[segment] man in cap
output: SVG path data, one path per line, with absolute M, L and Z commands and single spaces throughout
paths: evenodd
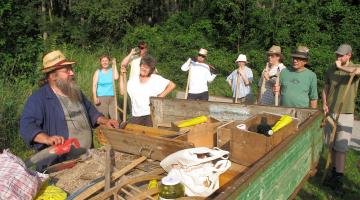
M 198 53 L 198 54 L 197 58 L 193 60 L 190 58 L 182 65 L 181 70 L 184 71 L 189 71 L 188 78 L 188 82 L 189 88 L 187 88 L 189 91 L 187 98 L 187 99 L 200 100 L 207 100 L 209 99 L 208 88 L 208 83 L 212 82 L 215 79 L 216 75 L 211 73 L 211 68 L 213 67 L 205 63 L 206 58 L 207 54 L 207 50 L 202 48 L 201 48 Z
M 287 67 L 282 63 L 284 58 L 281 51 L 281 47 L 279 46 L 273 45 L 269 50 L 267 53 L 268 59 L 268 61 L 262 73 L 262 75 L 259 81 L 258 86 L 259 88 L 258 103 L 262 105 L 275 105 L 276 102 L 275 99 L 279 95 L 275 95 L 273 91 L 273 88 L 276 83 L 278 78 L 281 71 Z
M 309 58 L 309 49 L 303 46 L 299 46 L 296 51 L 291 54 L 293 61 L 293 67 L 283 69 L 280 74 L 280 82 L 281 104 L 283 106 L 290 107 L 307 108 L 305 107 L 317 108 L 318 93 L 317 92 L 317 78 L 315 73 L 310 70 L 306 68 Z M 275 87 L 275 92 L 279 91 L 278 90 L 278 86 Z
M 235 62 L 237 64 L 238 68 L 233 71 L 226 79 L 229 85 L 232 89 L 233 96 L 235 104 L 237 102 L 250 104 L 254 101 L 253 95 L 251 91 L 251 84 L 253 80 L 253 75 L 252 70 L 248 67 L 246 66 L 247 62 L 247 58 L 245 54 L 240 54 Z
M 20 133 L 26 143 L 27 144 L 39 151 L 50 146 L 63 144 L 66 139 L 71 138 L 76 138 L 80 144 L 80 148 L 76 150 L 71 150 L 67 155 L 56 158 L 58 160 L 47 160 L 48 163 L 37 163 L 38 169 L 43 169 L 47 165 L 76 157 L 92 147 L 92 128 L 98 125 L 106 125 L 112 127 L 118 127 L 118 122 L 114 120 L 110 120 L 106 118 L 100 113 L 96 109 L 85 97 L 76 83 L 74 77 L 74 73 L 72 65 L 76 62 L 67 60 L 63 54 L 59 50 L 51 52 L 44 56 L 42 72 L 46 75 L 39 84 L 40 88 L 31 95 L 25 104 L 23 112 L 20 121 Z
M 339 114 L 336 128 L 337 136 L 335 139 L 334 147 L 333 166 L 332 174 L 331 178 L 325 183 L 338 193 L 342 194 L 343 176 L 345 165 L 345 159 L 351 137 L 354 120 L 355 102 L 357 94 L 359 83 L 360 66 L 351 62 L 352 52 L 351 46 L 347 44 L 341 44 L 336 51 L 336 61 L 328 68 L 324 79 L 325 85 L 323 91 L 322 90 L 323 105 L 324 112 L 331 114 L 336 120 L 337 114 Z M 348 92 L 345 99 L 344 97 L 346 88 L 350 78 L 349 73 L 355 73 L 356 75 L 350 84 Z M 328 125 L 326 128 L 326 132 L 331 134 L 331 130 Z M 342 104 L 341 111 L 339 108 L 341 103 Z
M 148 50 L 147 47 L 147 43 L 143 41 L 140 41 L 137 47 L 132 49 L 128 55 L 123 59 L 121 63 L 121 67 L 126 67 L 129 63 L 130 65 L 130 70 L 129 79 L 134 77 L 138 77 L 140 73 L 140 64 L 141 58 L 145 56 L 146 55 Z

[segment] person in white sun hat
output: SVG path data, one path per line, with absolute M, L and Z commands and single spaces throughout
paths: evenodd
M 253 103 L 254 99 L 251 89 L 251 85 L 253 80 L 253 75 L 252 70 L 248 67 L 245 65 L 248 63 L 246 55 L 242 54 L 240 54 L 235 62 L 237 64 L 238 68 L 233 71 L 226 79 L 228 83 L 232 90 L 234 103 L 244 103 L 249 104 Z
M 188 76 L 185 98 L 189 99 L 198 100 L 207 100 L 209 99 L 208 88 L 208 83 L 212 82 L 215 79 L 216 75 L 211 73 L 211 71 L 213 67 L 205 62 L 208 53 L 206 49 L 201 48 L 198 53 L 198 55 L 196 59 L 192 59 L 190 58 L 182 65 L 181 70 L 184 71 L 189 71 Z

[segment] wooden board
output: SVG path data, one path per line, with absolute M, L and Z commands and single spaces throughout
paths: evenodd
M 261 119 L 264 117 L 269 125 L 272 126 L 279 120 L 281 116 L 267 113 L 261 113 L 250 118 L 244 121 L 237 121 L 229 125 L 231 129 L 230 150 L 231 160 L 245 166 L 250 166 L 258 160 L 265 155 L 289 136 L 297 133 L 297 128 L 298 120 L 294 119 L 290 124 L 274 133 L 272 136 L 266 136 L 262 134 L 256 133 L 257 125 L 261 124 Z M 239 124 L 245 124 L 248 130 L 241 130 L 235 127 Z
M 107 128 L 102 126 L 101 129 L 104 133 L 109 142 L 114 150 L 120 151 L 137 155 L 141 155 L 156 160 L 160 160 L 160 161 L 170 154 L 183 149 L 194 147 L 189 142 L 165 138 L 145 135 L 141 133 L 138 133 L 122 129 Z
M 125 128 L 125 130 L 126 130 L 138 133 L 142 133 L 146 135 L 153 136 L 162 136 L 173 135 L 177 133 L 175 131 L 167 130 L 151 127 L 143 126 L 135 124 L 127 124 Z
M 162 124 L 170 124 L 171 122 L 178 121 L 195 117 L 203 115 L 210 116 L 222 121 L 244 120 L 256 114 L 263 112 L 273 113 L 277 114 L 282 115 L 286 114 L 299 119 L 300 123 L 304 123 L 317 110 L 313 109 L 306 109 L 279 107 L 272 106 L 250 105 L 206 101 L 194 100 L 171 99 L 152 97 L 150 99 L 150 104 L 152 116 L 154 127 L 158 127 Z
M 220 187 L 225 186 L 233 180 L 237 178 L 242 174 L 249 168 L 236 163 L 232 163 L 230 168 L 227 171 L 220 175 L 219 183 Z
M 180 121 L 172 123 L 173 127 L 173 129 L 175 129 L 182 132 L 188 132 L 182 136 L 178 137 L 177 139 L 181 140 L 186 141 L 193 144 L 195 148 L 196 147 L 205 147 L 212 148 L 216 146 L 216 133 L 217 127 L 221 125 L 223 123 L 211 117 L 208 117 L 208 121 L 203 123 L 188 127 L 182 128 L 178 128 L 177 125 L 178 124 L 182 122 Z

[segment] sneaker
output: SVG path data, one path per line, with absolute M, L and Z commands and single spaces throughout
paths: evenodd
M 343 196 L 345 192 L 344 193 L 343 182 L 343 174 L 341 173 L 337 173 L 335 170 L 335 168 L 333 168 L 332 173 L 332 175 L 326 179 L 325 180 L 324 185 L 331 188 L 333 190 L 335 194 L 339 196 Z

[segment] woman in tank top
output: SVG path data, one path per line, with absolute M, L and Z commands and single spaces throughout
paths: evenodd
M 112 62 L 113 67 L 109 66 L 110 60 L 109 56 L 104 55 L 100 57 L 100 68 L 96 70 L 93 76 L 93 85 L 92 90 L 94 103 L 99 112 L 103 113 L 105 117 L 112 118 L 110 119 L 115 119 L 116 111 L 115 113 L 116 104 L 114 96 L 115 92 L 114 91 L 114 85 L 115 87 L 114 81 L 118 79 L 119 76 L 116 65 L 116 61 L 114 58 Z

